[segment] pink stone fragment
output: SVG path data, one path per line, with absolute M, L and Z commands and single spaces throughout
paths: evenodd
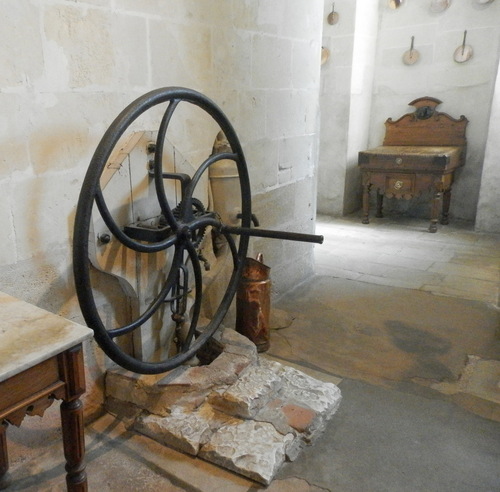
M 316 412 L 312 410 L 298 405 L 290 404 L 285 404 L 281 409 L 285 415 L 287 420 L 288 425 L 296 430 L 301 433 L 306 432 L 313 422 L 316 416 Z

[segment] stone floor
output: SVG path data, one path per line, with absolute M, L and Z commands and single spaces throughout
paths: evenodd
M 407 219 L 373 219 L 370 225 L 361 225 L 357 216 L 339 219 L 319 218 L 318 233 L 325 235 L 325 244 L 316 248 L 317 276 L 280 299 L 274 306 L 287 311 L 293 320 L 289 328 L 273 331 L 269 358 L 294 365 L 315 377 L 338 384 L 344 396 L 340 408 L 314 446 L 306 449 L 293 463 L 286 463 L 268 488 L 208 463 L 165 447 L 144 436 L 128 430 L 109 414 L 88 426 L 86 436 L 89 485 L 93 491 L 171 491 L 230 492 L 266 490 L 270 492 L 422 492 L 500 491 L 500 439 L 499 406 L 500 315 L 498 297 L 500 262 L 500 235 L 475 234 L 469 227 L 455 224 L 440 228 L 436 234 L 426 233 L 427 221 Z M 32 434 L 9 428 L 13 483 L 8 490 L 42 491 L 63 490 L 64 473 L 57 433 L 35 423 Z M 47 436 L 43 448 L 34 449 L 28 444 L 42 434 Z
M 403 217 L 389 218 L 371 218 L 371 224 L 361 224 L 358 215 L 341 218 L 319 216 L 317 222 L 317 232 L 325 237 L 324 245 L 315 247 L 317 274 L 372 284 L 410 289 L 434 294 L 482 301 L 500 307 L 500 235 L 475 233 L 470 224 L 452 222 L 447 226 L 439 225 L 437 234 L 427 232 L 428 221 Z

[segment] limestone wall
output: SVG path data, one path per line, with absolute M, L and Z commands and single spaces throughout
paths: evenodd
M 255 207 L 263 226 L 311 232 L 315 210 L 314 166 L 317 160 L 319 71 L 322 1 L 276 0 L 272 2 L 225 0 L 207 2 L 168 0 L 48 0 L 40 3 L 26 0 L 4 0 L 0 25 L 0 129 L 0 228 L 3 234 L 0 255 L 0 289 L 78 322 L 82 319 L 75 299 L 71 269 L 71 240 L 75 207 L 82 180 L 95 146 L 113 119 L 129 102 L 147 91 L 164 86 L 186 86 L 205 93 L 222 107 L 235 127 L 244 146 L 250 170 Z M 255 250 L 264 250 L 266 261 L 273 267 L 275 292 L 279 293 L 312 274 L 312 246 L 283 245 L 280 241 L 269 241 L 264 245 L 257 244 Z M 192 124 L 196 116 L 187 111 L 185 125 L 179 129 L 178 139 L 188 146 L 184 153 L 191 159 L 205 157 L 216 135 Z M 99 365 L 91 365 L 91 380 L 99 380 Z M 272 214 L 262 205 L 273 201 Z

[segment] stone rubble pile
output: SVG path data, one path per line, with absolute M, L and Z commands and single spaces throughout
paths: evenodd
M 128 422 L 130 427 L 168 446 L 201 458 L 264 484 L 269 484 L 285 460 L 294 461 L 304 446 L 311 445 L 324 429 L 327 422 L 337 410 L 341 399 L 340 390 L 334 384 L 322 382 L 288 366 L 259 357 L 253 343 L 233 330 L 225 329 L 218 332 L 212 339 L 217 348 L 215 360 L 207 364 L 194 367 L 181 366 L 165 374 L 154 376 L 140 375 L 121 369 L 109 370 L 106 377 L 107 410 Z

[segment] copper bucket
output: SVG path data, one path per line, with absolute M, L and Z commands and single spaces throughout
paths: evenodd
M 264 352 L 268 350 L 270 346 L 270 328 L 269 324 L 270 314 L 270 301 L 271 291 L 270 268 L 262 262 L 262 254 L 258 254 L 257 259 L 250 258 L 246 258 L 241 279 L 237 289 L 236 312 L 236 331 L 250 339 L 257 347 L 258 352 Z

